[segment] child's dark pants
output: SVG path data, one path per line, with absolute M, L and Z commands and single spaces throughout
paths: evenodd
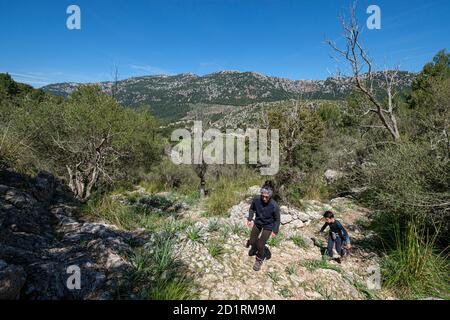
M 328 238 L 327 252 L 330 257 L 333 257 L 333 251 L 334 243 L 336 246 L 336 250 L 340 256 L 344 256 L 344 252 L 342 248 L 342 240 L 340 236 L 336 236 L 336 237 L 334 240 L 330 232 L 330 234 Z

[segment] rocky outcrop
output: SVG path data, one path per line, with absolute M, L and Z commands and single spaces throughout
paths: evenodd
M 41 173 L 35 179 L 12 172 L 0 172 L 0 299 L 113 299 L 116 291 L 116 286 L 126 274 L 130 267 L 128 259 L 132 252 L 132 245 L 145 243 L 145 237 L 138 234 L 121 231 L 110 225 L 82 221 L 78 216 L 79 204 L 52 175 Z M 69 277 L 76 275 L 71 271 L 70 266 L 76 266 L 80 272 L 80 288 L 67 285 Z

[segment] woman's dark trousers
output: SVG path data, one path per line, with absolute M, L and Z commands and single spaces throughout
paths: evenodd
M 257 247 L 257 257 L 262 260 L 263 260 L 265 256 L 264 251 L 265 253 L 265 246 L 272 233 L 272 230 L 267 230 L 262 227 L 255 224 L 254 225 L 251 232 L 250 239 L 250 244 L 253 248 Z

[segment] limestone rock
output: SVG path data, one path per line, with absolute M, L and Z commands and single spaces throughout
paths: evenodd
M 334 182 L 343 176 L 343 174 L 341 171 L 331 170 L 333 169 L 329 169 L 325 171 L 324 176 L 325 181 L 330 184 Z
M 0 260 L 0 300 L 14 300 L 20 298 L 20 293 L 25 283 L 26 278 L 26 274 L 24 270 L 21 266 L 12 265 L 8 265 L 4 260 Z
M 117 281 L 131 268 L 128 260 L 132 253 L 131 244 L 142 244 L 146 241 L 145 237 L 137 233 L 121 231 L 111 225 L 81 221 L 77 218 L 79 204 L 54 177 L 43 172 L 34 178 L 11 172 L 2 172 L 0 184 L 0 299 L 19 299 L 42 300 L 67 299 L 112 299 L 116 291 Z M 67 271 L 69 266 L 79 266 L 81 274 L 81 290 L 72 290 L 67 287 L 67 280 L 70 275 Z

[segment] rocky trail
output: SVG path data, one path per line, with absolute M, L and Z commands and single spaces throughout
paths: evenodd
M 201 203 L 189 206 L 184 203 L 178 207 L 179 212 L 176 219 L 189 221 L 188 227 L 178 233 L 175 249 L 176 258 L 187 267 L 186 274 L 194 280 L 194 289 L 199 299 L 357 299 L 390 298 L 386 292 L 370 289 L 371 270 L 378 270 L 379 257 L 368 249 L 367 242 L 376 241 L 376 234 L 363 228 L 371 212 L 354 204 L 349 198 L 338 198 L 326 203 L 315 201 L 305 201 L 302 208 L 289 208 L 281 205 L 282 223 L 279 236 L 268 243 L 273 257 L 264 263 L 261 271 L 255 273 L 252 269 L 254 257 L 249 257 L 245 245 L 250 231 L 245 225 L 245 219 L 252 197 L 258 193 L 259 187 L 252 187 L 242 197 L 243 201 L 230 208 L 228 217 L 205 217 Z M 152 248 L 152 233 L 141 229 L 128 233 L 103 222 L 87 222 L 79 217 L 80 204 L 68 196 L 66 190 L 51 175 L 41 174 L 34 179 L 13 173 L 3 173 L 0 182 L 0 298 L 13 299 L 115 299 L 118 284 L 133 267 L 130 261 L 135 248 Z M 323 210 L 332 209 L 348 229 L 353 241 L 352 253 L 340 264 L 334 261 L 328 262 L 322 258 L 326 239 L 316 235 L 322 224 L 320 220 Z M 81 290 L 68 290 L 66 281 L 68 277 L 67 268 L 72 265 L 78 265 L 82 271 Z M 134 193 L 145 196 L 145 191 L 138 189 Z
M 189 212 L 188 216 L 198 221 L 193 228 L 197 228 L 201 236 L 201 241 L 188 240 L 181 243 L 181 258 L 189 267 L 201 288 L 200 299 L 361 299 L 386 298 L 383 293 L 368 289 L 368 280 L 372 274 L 370 270 L 379 268 L 379 259 L 377 255 L 365 249 L 358 244 L 365 241 L 371 241 L 375 236 L 372 232 L 362 229 L 358 224 L 368 220 L 368 210 L 355 205 L 347 198 L 337 198 L 326 204 L 315 201 L 306 201 L 303 210 L 281 206 L 282 225 L 278 239 L 272 240 L 269 245 L 273 258 L 264 262 L 262 270 L 258 272 L 253 271 L 254 257 L 248 257 L 248 250 L 245 246 L 248 236 L 244 218 L 249 208 L 253 194 L 258 191 L 257 186 L 249 189 L 249 195 L 246 199 L 230 209 L 230 218 L 208 219 L 202 218 L 198 211 Z M 325 248 L 326 239 L 319 237 L 317 232 L 323 224 L 320 219 L 325 210 L 332 210 L 338 213 L 338 218 L 343 219 L 350 232 L 355 245 L 351 251 L 351 255 L 340 264 L 334 261 L 327 262 L 322 258 Z M 224 254 L 218 258 L 213 258 L 207 248 L 214 242 L 223 242 Z

